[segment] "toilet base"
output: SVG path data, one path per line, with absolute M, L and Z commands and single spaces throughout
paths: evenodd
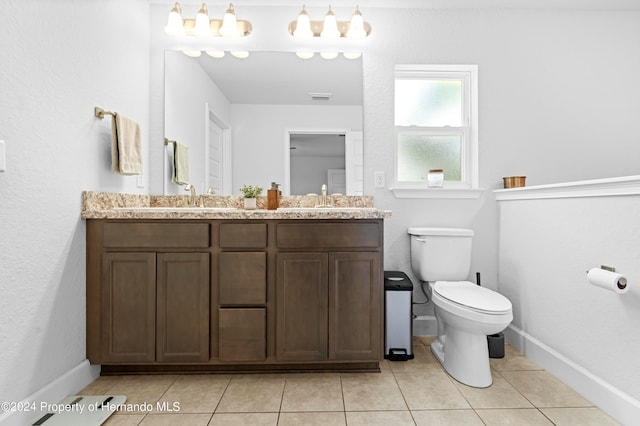
M 441 344 L 442 339 L 438 339 L 433 342 L 431 346 L 431 351 L 451 377 L 468 386 L 482 388 L 491 386 L 492 380 L 486 336 L 473 334 L 460 330 L 453 330 L 448 326 L 444 345 Z

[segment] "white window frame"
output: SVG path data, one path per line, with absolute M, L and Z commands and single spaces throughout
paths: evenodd
M 478 198 L 482 192 L 478 185 L 478 65 L 434 65 L 422 64 L 420 65 L 395 65 L 394 83 L 397 79 L 450 79 L 461 80 L 463 84 L 463 124 L 458 127 L 449 127 L 395 126 L 395 183 L 390 189 L 397 198 Z M 440 135 L 447 134 L 462 135 L 461 158 L 461 181 L 445 181 L 443 188 L 428 188 L 427 182 L 416 182 L 398 181 L 398 137 L 402 134 Z

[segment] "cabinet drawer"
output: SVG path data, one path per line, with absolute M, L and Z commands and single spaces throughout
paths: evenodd
M 220 226 L 220 235 L 219 239 L 221 248 L 262 248 L 266 247 L 267 241 L 267 225 L 263 223 L 261 224 L 237 223 L 232 224 L 222 223 Z
M 104 224 L 104 247 L 120 247 L 125 248 L 129 247 L 146 248 L 179 248 L 183 247 L 194 248 L 204 248 L 209 247 L 209 224 L 203 223 L 136 223 L 108 222 Z
M 228 306 L 233 305 L 264 305 L 266 301 L 266 252 L 224 252 L 219 254 L 219 290 L 220 304 Z
M 277 246 L 280 248 L 377 248 L 382 245 L 381 232 L 381 227 L 376 223 L 335 223 L 299 224 L 288 223 L 277 225 Z
M 219 309 L 219 359 L 222 361 L 263 361 L 266 357 L 266 310 L 263 308 L 234 308 L 230 309 Z

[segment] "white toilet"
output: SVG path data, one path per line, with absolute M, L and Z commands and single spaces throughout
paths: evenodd
M 434 306 L 438 330 L 437 340 L 432 343 L 431 350 L 449 374 L 461 383 L 474 387 L 489 387 L 492 383 L 487 340 L 486 336 L 500 332 L 508 326 L 513 318 L 511 302 L 503 295 L 465 280 L 469 275 L 473 231 L 468 229 L 413 227 L 407 230 L 411 237 L 411 263 L 414 274 L 422 281 L 428 282 Z

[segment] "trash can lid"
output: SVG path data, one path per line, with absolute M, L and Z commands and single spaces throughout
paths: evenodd
M 384 287 L 385 291 L 413 291 L 413 285 L 406 273 L 399 271 L 384 271 Z

